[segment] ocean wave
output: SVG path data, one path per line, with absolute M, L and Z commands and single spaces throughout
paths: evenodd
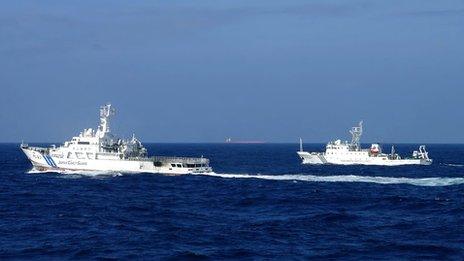
M 455 164 L 447 163 L 449 164 L 444 164 L 445 166 L 456 167 L 464 167 L 464 164 Z
M 277 180 L 290 181 L 322 182 L 353 182 L 364 183 L 387 184 L 404 184 L 418 186 L 427 186 L 431 187 L 436 186 L 447 186 L 464 184 L 464 178 L 458 177 L 453 178 L 449 177 L 438 177 L 418 178 L 396 177 L 369 176 L 349 175 L 339 175 L 321 176 L 317 175 L 295 174 L 273 175 L 262 175 L 238 174 L 204 173 L 206 174 L 197 174 L 199 175 L 203 175 L 224 178 L 249 179 Z

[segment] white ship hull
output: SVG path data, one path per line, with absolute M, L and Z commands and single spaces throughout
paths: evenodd
M 347 165 L 368 165 L 389 166 L 412 165 L 428 165 L 432 164 L 432 160 L 428 159 L 391 159 L 386 156 L 378 156 L 380 157 L 372 156 L 363 157 L 357 156 L 346 156 L 340 157 L 328 155 L 324 153 L 311 153 L 303 151 L 299 151 L 298 154 L 302 160 L 302 164 L 324 164 Z
M 209 165 L 209 160 L 205 158 L 169 157 L 164 157 L 160 156 L 148 158 L 146 149 L 138 139 L 133 135 L 131 139 L 121 139 L 114 135 L 110 130 L 110 119 L 116 112 L 110 103 L 100 107 L 100 123 L 97 129 L 87 128 L 58 147 L 53 144 L 50 148 L 36 147 L 30 147 L 26 144 L 22 143 L 20 147 L 36 169 L 48 171 L 91 171 L 137 173 L 151 173 L 174 174 L 174 175 L 204 173 L 212 172 L 212 168 Z
M 363 132 L 363 122 L 361 121 L 357 127 L 351 128 L 350 132 L 352 136 L 351 142 L 347 141 L 343 142 L 339 139 L 334 141 L 330 141 L 326 146 L 325 152 L 307 152 L 303 150 L 303 143 L 300 137 L 300 149 L 297 153 L 301 159 L 303 164 L 324 164 L 347 165 L 368 165 L 389 166 L 412 165 L 428 165 L 432 164 L 432 159 L 429 158 L 426 150 L 425 145 L 421 145 L 417 151 L 413 151 L 411 158 L 403 158 L 395 152 L 393 145 L 392 148 L 391 153 L 387 154 L 383 153 L 380 145 L 376 143 L 372 144 L 369 149 L 362 149 L 361 147 L 360 138 Z
M 149 158 L 137 159 L 62 159 L 54 157 L 48 154 L 45 154 L 33 148 L 26 147 L 21 149 L 31 162 L 34 167 L 39 170 L 58 171 L 93 171 L 112 172 L 135 173 L 155 173 L 177 175 L 207 173 L 212 172 L 212 168 L 208 166 L 198 167 L 186 167 L 186 164 L 182 164 L 182 161 L 189 158 L 169 158 L 175 166 L 173 167 L 171 163 L 163 164 L 163 166 L 156 166 L 155 161 Z

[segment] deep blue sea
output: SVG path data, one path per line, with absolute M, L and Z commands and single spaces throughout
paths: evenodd
M 378 167 L 356 166 L 303 166 L 296 154 L 299 144 L 146 144 L 150 154 L 178 156 L 204 156 L 210 158 L 212 166 L 217 174 L 212 176 L 202 175 L 169 176 L 152 174 L 96 173 L 67 174 L 51 173 L 28 173 L 31 166 L 16 144 L 0 144 L 0 259 L 87 259 L 214 259 L 385 259 L 389 260 L 408 259 L 464 259 L 464 145 L 428 145 L 429 155 L 435 160 L 432 166 Z M 409 155 L 418 145 L 397 145 L 396 150 L 403 155 Z M 323 150 L 324 144 L 305 144 L 305 150 Z

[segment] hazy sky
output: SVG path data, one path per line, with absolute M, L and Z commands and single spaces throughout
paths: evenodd
M 228 136 L 240 140 L 259 140 L 271 142 L 296 142 L 301 135 L 307 142 L 324 142 L 337 137 L 348 138 L 348 128 L 363 119 L 365 123 L 364 141 L 464 143 L 464 1 L 404 0 L 354 1 L 276 1 L 272 0 L 258 1 L 152 1 L 79 0 L 73 1 L 14 1 L 0 2 L 0 142 L 43 141 L 61 142 L 87 127 L 96 127 L 98 120 L 98 106 L 109 101 L 119 110 L 112 127 L 115 132 L 128 137 L 133 131 L 145 142 L 221 142 Z

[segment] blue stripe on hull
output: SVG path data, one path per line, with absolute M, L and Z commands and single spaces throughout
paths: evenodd
M 51 163 L 50 163 L 45 155 L 43 155 L 43 157 L 48 165 L 51 166 Z
M 48 158 L 50 162 L 51 162 L 54 167 L 57 167 L 56 163 L 54 161 L 51 156 L 48 155 Z
M 49 166 L 53 167 L 57 167 L 53 160 L 50 156 L 46 155 L 43 155 L 43 157 Z

